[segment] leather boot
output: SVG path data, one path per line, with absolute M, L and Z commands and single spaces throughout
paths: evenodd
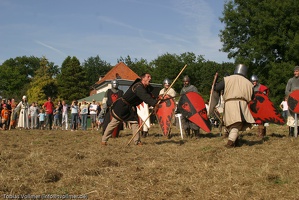
M 146 131 L 142 131 L 141 134 L 143 138 L 147 137 L 148 132 Z
M 201 131 L 197 130 L 194 130 L 194 136 L 197 138 L 199 138 L 200 134 L 199 132 Z
M 295 137 L 295 127 L 289 127 L 289 137 Z M 297 126 L 297 136 L 299 136 L 299 126 Z
M 190 129 L 186 129 L 185 132 L 185 134 L 187 138 L 190 137 Z
M 233 141 L 229 140 L 228 140 L 227 144 L 224 146 L 227 148 L 234 148 L 235 147 L 235 143 Z
M 263 137 L 267 136 L 266 135 L 266 127 L 264 125 L 263 133 Z
M 144 137 L 147 137 L 148 135 L 148 131 L 144 131 Z
M 170 127 L 168 134 L 167 133 L 167 137 L 169 140 L 172 136 L 171 133 L 171 129 Z
M 259 125 L 258 126 L 258 137 L 263 138 L 264 127 Z
M 294 127 L 289 127 L 289 137 L 294 137 Z

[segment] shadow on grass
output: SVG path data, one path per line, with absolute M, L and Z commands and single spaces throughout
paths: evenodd
M 265 138 L 269 137 L 273 137 L 282 138 L 287 136 L 285 134 L 273 133 L 269 134 L 271 133 L 267 133 L 265 137 Z M 255 133 L 248 132 L 250 133 L 243 133 L 241 134 L 242 138 L 244 136 L 257 136 L 257 134 Z
M 238 145 L 235 147 L 242 147 L 244 145 L 251 146 L 256 145 L 260 145 L 264 143 L 264 139 L 259 140 L 255 141 L 246 140 L 242 139 L 239 139 Z
M 280 134 L 273 133 L 270 135 L 266 135 L 265 137 L 261 138 L 258 139 L 260 140 L 253 140 L 255 141 L 250 140 L 246 140 L 242 138 L 245 135 L 240 136 L 238 144 L 238 147 L 240 147 L 244 145 L 251 146 L 256 145 L 260 145 L 269 140 L 271 136 L 272 137 L 282 138 L 287 136 Z M 256 134 L 249 133 L 249 134 L 246 135 L 248 136 L 256 136 Z
M 186 141 L 182 140 L 176 140 L 168 139 L 170 140 L 166 140 L 155 142 L 155 144 L 159 145 L 172 143 L 176 144 L 181 145 L 185 144 Z
M 269 134 L 268 136 L 273 137 L 282 138 L 286 137 L 286 135 L 277 133 L 271 133 L 273 134 Z
M 205 138 L 210 138 L 221 137 L 222 136 L 221 133 L 207 133 L 203 134 L 200 134 L 200 137 Z

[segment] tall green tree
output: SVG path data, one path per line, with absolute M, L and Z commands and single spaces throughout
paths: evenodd
M 50 63 L 48 61 L 45 57 L 42 57 L 40 63 L 40 68 L 36 70 L 35 75 L 30 83 L 30 86 L 27 92 L 28 98 L 29 101 L 34 102 L 42 103 L 46 100 L 48 96 L 52 97 L 55 99 L 57 97 L 58 93 L 56 81 L 57 80 L 53 78 L 53 65 Z
M 178 55 L 176 54 L 164 53 L 166 54 L 161 55 L 157 58 L 151 62 L 151 64 L 154 68 L 153 79 L 154 77 L 155 82 L 161 83 L 162 84 L 164 79 L 168 77 L 171 81 L 175 81 L 174 80 L 180 72 L 184 66 L 186 64 L 190 65 L 190 62 L 186 63 L 188 59 L 185 60 Z M 182 80 L 183 74 L 187 74 L 188 66 L 183 73 L 177 80 L 172 87 L 178 92 L 181 90 L 182 84 Z
M 220 37 L 223 44 L 221 51 L 228 52 L 228 58 L 234 58 L 237 63 L 243 63 L 249 66 L 249 76 L 253 74 L 258 75 L 260 83 L 267 85 L 270 89 L 270 97 L 277 106 L 284 97 L 284 92 L 287 80 L 293 76 L 293 67 L 299 63 L 299 33 L 298 29 L 299 23 L 299 1 L 295 0 L 286 0 L 282 1 L 272 0 L 230 0 L 225 3 L 222 19 L 220 18 L 221 22 L 225 24 L 225 28 L 220 33 Z
M 269 79 L 265 79 L 265 78 L 261 76 L 259 77 L 259 81 L 266 84 L 270 89 L 270 95 L 271 99 L 276 107 L 278 108 L 285 95 L 285 91 L 286 85 L 289 79 L 294 76 L 293 71 L 295 64 L 292 62 L 284 62 L 280 63 L 271 63 L 267 66 L 269 70 Z
M 91 85 L 92 85 L 99 80 L 99 77 L 104 75 L 111 70 L 112 66 L 108 63 L 105 61 L 103 61 L 98 55 L 95 57 L 89 57 L 86 61 L 85 59 L 82 65 L 84 72 L 85 70 L 86 75 L 88 78 L 88 84 Z
M 204 97 L 209 96 L 210 91 L 213 79 L 216 72 L 218 72 L 219 76 L 223 78 L 224 74 L 231 74 L 234 69 L 233 63 L 225 63 L 219 64 L 215 62 L 211 61 L 206 61 L 202 55 L 197 56 L 191 52 L 187 52 L 179 55 L 175 54 L 171 54 L 167 53 L 160 56 L 156 59 L 151 62 L 154 70 L 154 77 L 156 77 L 157 82 L 162 83 L 165 78 L 170 78 L 168 79 L 174 80 L 181 71 L 183 66 L 187 64 L 187 66 L 180 76 L 176 81 L 173 87 L 179 93 L 183 86 L 183 76 L 188 75 L 191 80 L 191 84 L 197 87 L 199 91 Z
M 228 58 L 235 58 L 236 61 L 246 64 L 252 63 L 256 66 L 264 67 L 268 63 L 287 62 L 292 61 L 298 64 L 299 60 L 299 36 L 298 32 L 299 20 L 299 1 L 295 0 L 286 0 L 282 1 L 272 0 L 230 0 L 224 5 L 223 17 L 219 19 L 225 24 L 225 28 L 220 33 L 220 37 L 223 44 L 222 52 L 228 52 Z
M 1 95 L 8 98 L 14 98 L 18 100 L 20 100 L 23 95 L 25 95 L 32 78 L 35 74 L 36 69 L 38 69 L 40 60 L 39 58 L 33 56 L 29 57 L 24 56 L 22 57 L 17 57 L 13 59 L 13 58 L 7 60 L 1 65 L 0 66 L 0 95 Z
M 79 99 L 83 98 L 89 95 L 90 90 L 90 86 L 88 82 L 88 77 L 86 76 L 86 72 L 84 71 L 82 66 L 80 65 L 80 61 L 74 56 L 72 57 L 68 56 L 63 62 L 61 68 L 61 72 L 57 77 L 57 82 L 59 94 L 59 97 L 65 100 L 70 103 L 72 100 Z
M 49 67 L 48 72 L 49 70 L 49 74 L 50 74 L 52 78 L 56 78 L 56 76 L 60 73 L 60 69 L 59 66 L 54 64 L 54 62 L 48 62 L 47 66 Z M 45 58 L 44 56 L 42 59 Z

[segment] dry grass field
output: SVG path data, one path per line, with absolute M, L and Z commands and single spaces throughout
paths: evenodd
M 108 146 L 100 146 L 101 135 L 96 131 L 68 131 L 54 130 L 50 131 L 42 130 L 22 130 L 1 131 L 0 136 L 1 140 L 0 153 L 0 190 L 1 198 L 23 198 L 32 199 L 38 195 L 49 195 L 44 198 L 53 198 L 57 195 L 78 195 L 90 199 L 211 199 L 299 199 L 298 189 L 299 185 L 299 143 L 298 138 L 288 138 L 287 126 L 280 126 L 271 124 L 268 128 L 267 136 L 263 141 L 255 135 L 256 127 L 247 132 L 241 134 L 241 146 L 233 149 L 225 148 L 226 139 L 218 135 L 219 129 L 213 129 L 212 133 L 207 134 L 202 132 L 200 139 L 191 138 L 182 140 L 178 129 L 173 127 L 173 137 L 168 139 L 159 135 L 160 129 L 157 125 L 151 128 L 149 137 L 143 139 L 144 146 L 126 145 L 131 137 L 131 131 L 127 129 L 121 132 L 121 137 L 108 140 Z M 75 196 L 63 196 L 69 198 Z

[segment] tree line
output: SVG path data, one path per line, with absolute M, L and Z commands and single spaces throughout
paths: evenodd
M 102 60 L 99 56 L 94 57 L 90 57 L 81 64 L 79 60 L 74 56 L 69 56 L 65 59 L 60 67 L 51 62 L 45 57 L 39 58 L 32 56 L 28 57 L 25 56 L 8 59 L 0 66 L 1 96 L 8 98 L 14 98 L 18 100 L 24 95 L 28 96 L 29 101 L 42 102 L 46 100 L 48 96 L 58 99 L 63 99 L 69 102 L 75 99 L 80 99 L 88 96 L 92 89 L 92 85 L 98 81 L 100 76 L 104 76 L 114 65 Z M 208 99 L 209 92 L 211 88 L 212 81 L 215 73 L 223 74 L 232 73 L 234 68 L 234 63 L 225 63 L 219 64 L 215 62 L 204 60 L 203 56 L 197 56 L 193 53 L 188 52 L 180 55 L 172 54 L 167 53 L 150 62 L 144 59 L 132 59 L 128 56 L 124 58 L 120 57 L 117 62 L 123 62 L 135 72 L 139 75 L 145 72 L 152 73 L 152 83 L 162 83 L 165 78 L 174 79 L 186 63 L 188 66 L 181 76 L 187 75 L 190 77 L 192 84 L 196 86 L 202 95 Z M 180 91 L 183 85 L 181 77 L 174 85 L 175 91 Z

